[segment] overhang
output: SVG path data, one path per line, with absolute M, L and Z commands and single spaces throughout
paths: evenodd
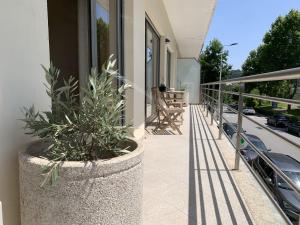
M 191 58 L 193 57 L 198 58 L 199 54 L 204 42 L 210 23 L 211 19 L 213 15 L 217 0 L 163 0 L 176 40 L 179 50 L 180 57 L 185 58 Z

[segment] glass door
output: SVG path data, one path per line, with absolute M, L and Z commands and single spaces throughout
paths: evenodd
M 166 84 L 169 89 L 171 86 L 171 53 L 168 49 L 167 51 L 167 62 L 166 66 L 167 66 L 166 70 L 167 68 L 166 72 L 167 70 L 166 75 L 167 75 L 166 80 Z
M 160 40 L 159 36 L 150 23 L 146 20 L 146 32 L 145 55 L 145 60 L 146 58 L 145 67 L 146 65 L 145 72 L 145 106 L 146 122 L 152 120 L 152 119 L 155 115 L 155 109 L 152 94 L 152 88 L 154 87 L 158 87 L 159 85 L 159 68 Z

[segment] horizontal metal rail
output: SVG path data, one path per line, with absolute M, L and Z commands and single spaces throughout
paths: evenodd
M 244 117 L 245 118 L 249 120 L 259 126 L 275 135 L 280 138 L 284 140 L 290 144 L 295 146 L 296 147 L 300 149 L 300 145 L 297 143 L 285 137 L 269 128 L 256 121 L 249 117 L 245 115 L 243 115 Z
M 203 94 L 203 95 L 216 102 L 218 102 L 218 99 L 216 99 L 206 94 Z
M 284 218 L 287 223 L 291 225 L 293 225 L 289 218 L 287 216 L 282 210 L 278 204 L 278 203 L 274 198 L 274 196 L 264 183 L 259 175 L 255 172 L 251 166 L 241 154 L 239 151 L 239 153 L 241 158 L 251 173 L 257 181 L 261 186 L 266 193 L 269 198 L 279 211 Z M 226 136 L 233 148 L 235 148 L 234 144 L 230 137 L 224 131 L 224 135 Z M 232 127 L 235 129 L 233 126 Z
M 245 134 L 241 133 L 242 138 L 246 141 L 259 156 L 276 172 L 300 197 L 300 190 L 296 185 L 288 176 L 284 174 L 280 168 L 279 168 L 266 156 L 249 140 Z M 269 128 L 261 124 L 249 117 L 243 114 L 242 115 L 243 117 L 247 119 L 265 129 L 269 131 L 273 134 L 283 139 L 289 143 L 299 148 L 300 148 L 300 145 L 292 141 L 277 133 L 273 131 Z M 238 111 L 234 109 L 227 105 L 225 105 L 228 109 L 236 113 L 238 113 Z M 227 122 L 230 122 L 225 118 L 222 114 L 222 118 Z M 219 129 L 223 129 L 222 124 L 219 124 Z M 210 105 L 210 107 L 214 107 L 209 103 L 208 101 L 208 105 Z M 232 126 L 235 131 L 237 131 L 237 129 L 236 128 Z M 240 157 L 241 157 L 240 151 L 239 153 Z M 211 98 L 213 97 L 207 96 Z
M 274 198 L 274 196 L 259 176 L 252 168 L 240 152 L 238 152 L 238 153 L 240 157 L 243 161 L 251 173 L 261 186 L 266 193 L 269 198 L 278 210 L 288 224 L 293 225 L 293 224 L 287 216 L 283 211 L 278 204 L 278 203 Z M 225 131 L 224 134 L 227 138 L 232 146 L 235 148 L 235 145 L 232 140 L 227 134 Z M 230 123 L 228 120 L 223 117 L 223 119 L 229 123 Z M 230 126 L 236 131 L 237 130 L 234 126 Z M 203 116 L 203 113 L 201 109 L 200 109 L 201 112 Z M 208 127 L 208 124 L 206 120 L 205 120 L 206 123 Z M 222 129 L 223 131 L 223 126 Z
M 274 102 L 287 104 L 296 106 L 300 106 L 300 100 L 289 99 L 274 97 L 258 95 L 245 93 L 240 94 L 244 97 L 256 99 L 268 101 L 270 101 Z M 239 94 L 238 92 L 224 91 L 222 91 L 222 93 L 234 95 L 238 96 Z
M 209 85 L 224 84 L 243 83 L 257 82 L 268 81 L 288 80 L 291 80 L 300 79 L 300 67 L 296 68 L 284 70 L 283 70 L 255 75 L 245 76 L 242 77 L 225 80 L 213 82 L 202 84 L 203 85 Z
M 300 106 L 300 102 L 299 100 L 287 99 L 274 97 L 266 96 L 257 95 L 253 94 L 249 94 L 243 93 L 242 95 L 245 97 L 256 99 L 265 100 L 279 103 L 283 103 L 297 106 Z
M 245 134 L 241 133 L 241 135 L 243 138 L 252 148 L 269 166 L 292 188 L 299 196 L 300 194 L 300 190 L 292 180 L 280 169 L 266 156 L 247 138 Z
M 242 114 L 244 118 L 245 118 L 259 126 L 264 129 L 268 131 L 278 137 L 284 140 L 290 144 L 295 146 L 296 147 L 300 149 L 300 144 L 297 143 L 289 139 L 278 133 L 274 131 L 270 128 L 256 121 L 248 116 L 244 114 Z M 238 113 L 238 111 L 225 104 L 224 104 L 225 106 L 235 113 Z M 224 119 L 224 116 L 223 117 Z
M 218 89 L 204 88 L 202 89 L 205 90 L 217 92 L 220 91 Z
M 224 91 L 223 92 L 223 93 L 228 94 L 237 95 L 238 97 L 239 93 L 238 92 Z

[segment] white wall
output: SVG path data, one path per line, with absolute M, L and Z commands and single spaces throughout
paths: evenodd
M 145 118 L 144 105 L 145 107 L 145 4 L 144 0 L 126 0 L 124 6 L 124 49 L 124 61 L 125 77 L 129 82 L 133 84 L 133 89 L 128 91 L 126 97 L 127 101 L 126 112 L 126 122 L 133 125 L 133 133 L 136 138 L 141 138 L 144 136 Z
M 177 89 L 180 89 L 181 87 L 185 87 L 189 94 L 189 103 L 194 104 L 198 104 L 199 102 L 200 88 L 200 65 L 195 59 L 191 58 L 192 59 L 178 59 L 177 62 Z
M 20 225 L 19 215 L 18 174 L 18 168 L 17 153 L 26 142 L 30 141 L 29 137 L 25 136 L 22 128 L 23 124 L 17 120 L 23 117 L 19 110 L 23 106 L 28 106 L 33 103 L 39 108 L 43 110 L 49 107 L 50 102 L 45 93 L 43 85 L 44 79 L 43 73 L 40 64 L 49 65 L 47 9 L 47 0 L 27 0 L 23 1 L 17 0 L 2 0 L 0 3 L 0 69 L 0 201 L 2 201 L 4 225 Z

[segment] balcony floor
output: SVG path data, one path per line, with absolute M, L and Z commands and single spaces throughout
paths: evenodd
M 147 135 L 145 142 L 144 179 L 144 198 L 143 215 L 144 225 L 189 225 L 238 224 L 255 224 L 236 183 L 231 170 L 229 169 L 222 153 L 213 137 L 199 106 L 195 105 L 185 108 L 184 123 L 181 129 L 184 135 Z
M 185 123 L 181 128 L 184 135 L 154 135 L 148 136 L 145 142 L 144 189 L 144 225 L 169 225 L 217 224 L 253 224 L 235 184 L 222 156 L 219 151 L 205 122 L 202 114 L 198 106 L 192 106 L 186 109 L 185 118 Z

